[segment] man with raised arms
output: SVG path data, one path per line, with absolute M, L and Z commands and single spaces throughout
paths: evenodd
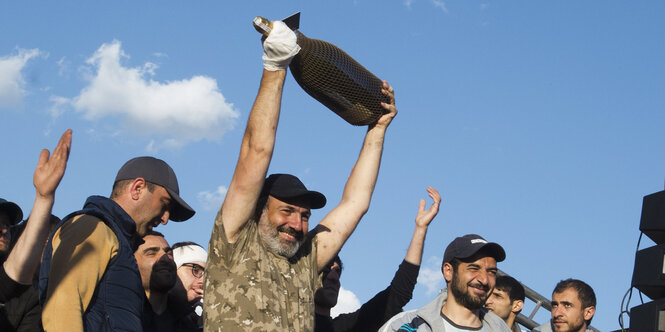
M 276 21 L 270 34 L 264 41 L 264 69 L 259 91 L 251 111 L 241 146 L 238 162 L 225 199 L 215 221 L 211 238 L 206 273 L 204 308 L 204 331 L 312 331 L 314 327 L 314 291 L 320 283 L 319 272 L 338 252 L 368 208 L 378 174 L 386 129 L 397 112 L 392 88 L 385 82 L 382 91 L 391 101 L 382 105 L 386 112 L 377 122 L 369 127 L 358 159 L 345 186 L 341 202 L 324 217 L 313 231 L 308 233 L 310 210 L 323 207 L 327 201 L 320 192 L 308 190 L 297 177 L 287 174 L 274 174 L 266 178 L 273 151 L 286 69 L 291 59 L 299 50 L 295 35 L 284 23 Z

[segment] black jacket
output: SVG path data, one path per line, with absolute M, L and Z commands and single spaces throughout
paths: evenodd
M 403 307 L 411 300 L 414 287 L 417 281 L 420 266 L 403 261 L 400 265 L 390 285 L 384 290 L 377 294 L 370 300 L 364 304 L 356 311 L 351 313 L 341 314 L 333 319 L 329 317 L 317 314 L 315 318 L 315 331 L 320 332 L 335 331 L 333 332 L 350 331 L 376 331 L 386 322 L 395 315 L 401 312 Z
M 10 332 L 15 331 L 24 332 L 41 330 L 41 312 L 36 289 L 30 285 L 23 285 L 18 283 L 9 277 L 6 273 L 2 262 L 0 262 L 0 331 L 5 331 Z

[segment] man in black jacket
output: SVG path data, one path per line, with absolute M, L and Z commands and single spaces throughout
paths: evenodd
M 434 203 L 425 211 L 426 201 L 421 199 L 418 213 L 415 219 L 416 226 L 405 258 L 388 287 L 363 305 L 357 311 L 340 315 L 334 318 L 330 318 L 330 309 L 336 305 L 340 286 L 339 279 L 342 269 L 341 261 L 338 256 L 322 271 L 322 286 L 315 294 L 315 310 L 316 314 L 315 327 L 315 332 L 342 331 L 376 331 L 387 321 L 402 310 L 403 306 L 410 301 L 418 276 L 426 233 L 430 223 L 437 214 L 441 200 L 439 193 L 433 187 L 428 187 L 427 191 Z
M 42 328 L 40 323 L 41 315 L 36 289 L 31 286 L 31 282 L 39 264 L 41 254 L 50 226 L 51 212 L 55 197 L 55 191 L 64 175 L 71 145 L 71 130 L 67 130 L 62 136 L 52 155 L 45 148 L 40 154 L 39 160 L 33 176 L 33 181 L 36 191 L 35 201 L 23 231 L 17 239 L 11 239 L 9 228 L 23 219 L 23 213 L 17 204 L 0 199 L 0 253 L 2 257 L 0 261 L 0 325 L 0 331 L 38 331 Z M 11 240 L 14 248 L 9 249 Z

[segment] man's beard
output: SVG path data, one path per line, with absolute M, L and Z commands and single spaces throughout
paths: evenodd
M 478 283 L 463 285 L 460 281 L 455 271 L 451 282 L 451 292 L 455 299 L 457 303 L 461 305 L 470 310 L 476 310 L 484 307 L 486 301 L 489 295 L 489 286 Z M 485 296 L 476 296 L 468 289 L 472 286 L 476 288 L 482 289 L 486 291 Z M 466 289 L 463 287 L 466 286 Z
M 170 261 L 168 262 L 158 261 L 153 265 L 153 269 L 151 274 L 150 283 L 150 290 L 159 293 L 166 293 L 174 287 L 176 283 L 177 279 L 177 274 L 175 268 L 175 263 Z
M 285 225 L 274 227 L 272 223 L 268 219 L 267 215 L 263 213 L 260 218 L 258 225 L 258 232 L 263 242 L 269 251 L 275 254 L 289 258 L 293 257 L 297 252 L 304 240 L 304 233 L 301 231 L 297 231 L 294 229 Z M 279 238 L 279 232 L 287 233 L 294 237 L 297 240 L 294 242 L 288 242 Z
M 567 321 L 567 325 L 562 326 L 561 328 L 565 328 L 568 327 L 568 329 L 563 330 L 557 327 L 556 325 L 552 324 L 552 330 L 555 332 L 564 331 L 568 332 L 573 331 L 580 331 L 586 322 L 583 319 L 578 322 L 573 322 Z M 553 319 L 552 323 L 557 320 L 558 319 Z M 558 320 L 561 321 L 565 321 L 565 319 L 563 320 Z

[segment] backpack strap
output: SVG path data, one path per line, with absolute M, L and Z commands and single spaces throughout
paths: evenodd
M 412 332 L 417 330 L 419 326 L 423 324 L 423 323 L 427 324 L 426 321 L 419 316 L 417 316 L 409 323 L 407 323 L 401 326 L 400 327 L 397 331 L 399 331 Z

